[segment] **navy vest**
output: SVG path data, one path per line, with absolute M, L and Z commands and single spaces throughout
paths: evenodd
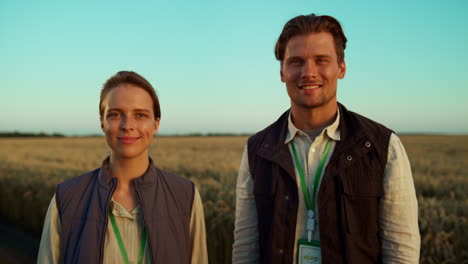
M 105 233 L 107 229 L 109 206 L 109 202 L 117 184 L 117 179 L 109 176 L 106 169 L 107 158 L 101 168 L 73 178 L 57 185 L 56 194 L 56 201 L 61 223 L 62 231 L 60 235 L 60 263 L 102 263 Z M 133 181 L 137 195 L 138 202 L 142 208 L 144 225 L 147 231 L 152 263 L 190 263 L 192 246 L 189 234 L 189 229 L 192 205 L 194 197 L 194 184 L 188 180 L 157 168 L 150 158 L 150 164 L 145 174 Z

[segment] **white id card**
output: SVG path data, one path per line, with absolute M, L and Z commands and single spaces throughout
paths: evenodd
M 309 244 L 306 239 L 302 239 L 298 241 L 297 260 L 297 264 L 321 264 L 321 253 L 319 241 L 313 241 Z

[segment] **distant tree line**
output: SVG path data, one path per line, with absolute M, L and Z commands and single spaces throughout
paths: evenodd
M 251 133 L 185 133 L 181 134 L 157 134 L 156 137 L 216 137 L 235 136 L 250 136 L 253 134 Z
M 23 132 L 13 131 L 15 132 L 0 132 L 0 137 L 2 138 L 25 137 L 65 137 L 65 135 L 60 133 L 49 133 L 41 132 L 37 133 Z
M 12 132 L 0 132 L 0 138 L 11 138 L 34 137 L 68 137 L 67 135 L 60 133 L 53 133 L 37 132 L 39 133 L 25 132 L 14 131 Z M 251 136 L 251 133 L 185 133 L 183 134 L 157 134 L 156 137 L 211 137 L 232 136 Z M 98 134 L 89 134 L 85 135 L 72 135 L 72 137 L 101 137 L 104 135 Z

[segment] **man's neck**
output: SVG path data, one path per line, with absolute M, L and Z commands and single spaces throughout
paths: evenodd
M 336 117 L 338 108 L 337 104 L 333 104 L 327 107 L 309 108 L 295 107 L 294 104 L 291 108 L 291 115 L 292 121 L 295 127 L 303 131 L 310 131 L 316 129 L 321 128 L 333 122 Z

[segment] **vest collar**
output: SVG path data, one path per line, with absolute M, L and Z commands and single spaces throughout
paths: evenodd
M 288 110 L 274 123 L 267 129 L 265 137 L 257 153 L 257 154 L 263 158 L 271 161 L 277 164 L 283 168 L 291 177 L 295 182 L 296 179 L 292 160 L 289 149 L 288 144 L 285 144 L 285 140 L 288 133 L 288 116 L 291 110 Z
M 285 141 L 286 141 L 288 134 L 288 118 L 290 114 L 290 109 L 281 115 L 279 119 L 266 129 L 266 134 L 256 154 L 267 160 L 269 160 L 277 164 L 284 169 L 293 180 L 296 181 L 293 162 L 288 145 Z M 337 125 L 336 130 L 339 134 L 339 140 L 336 145 L 338 145 L 346 139 L 350 137 L 355 137 L 356 131 L 363 131 L 352 126 L 350 118 L 352 118 L 349 112 L 342 104 L 338 103 L 339 119 L 339 123 L 335 121 L 332 126 Z M 337 154 L 335 152 L 330 160 L 331 162 Z
M 350 111 L 344 106 L 338 102 L 338 107 L 340 112 L 339 129 L 340 134 L 341 142 L 346 141 L 352 138 L 354 139 L 353 141 L 361 140 L 363 137 L 368 137 L 366 131 L 369 131 L 365 128 L 361 127 L 357 121 L 356 116 L 359 115 Z
M 149 165 L 145 173 L 141 176 L 133 180 L 140 186 L 146 186 L 146 185 L 150 186 L 155 184 L 158 173 L 159 173 L 151 157 L 147 157 L 149 158 Z M 106 188 L 110 188 L 117 179 L 111 177 L 109 173 L 107 168 L 109 163 L 110 157 L 107 157 L 102 163 L 100 170 L 99 168 L 98 177 L 99 183 L 102 187 Z
M 337 110 L 337 115 L 334 121 L 329 125 L 325 127 L 324 128 L 322 133 L 332 140 L 339 141 L 340 139 L 339 123 L 340 121 L 340 111 L 339 106 Z M 285 139 L 284 144 L 287 144 L 294 140 L 295 137 L 300 133 L 307 134 L 303 131 L 299 129 L 293 124 L 291 111 L 289 111 L 288 118 L 288 132 Z

